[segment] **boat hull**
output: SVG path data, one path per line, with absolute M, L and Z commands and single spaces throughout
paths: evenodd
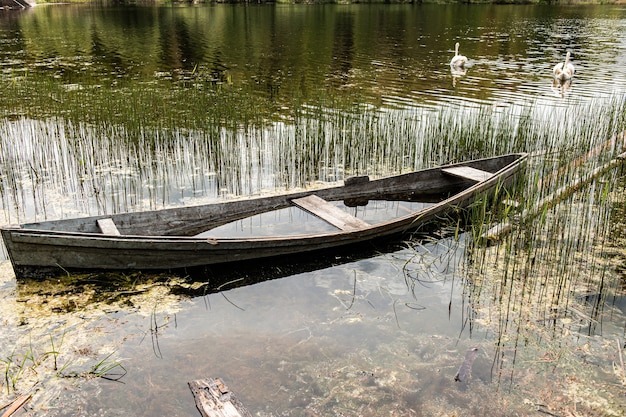
M 447 213 L 465 207 L 478 197 L 492 194 L 498 187 L 510 184 L 523 168 L 526 154 L 514 154 L 496 158 L 491 158 L 441 167 L 375 180 L 346 181 L 346 185 L 292 193 L 277 196 L 252 198 L 193 207 L 62 220 L 2 227 L 1 233 L 17 278 L 39 278 L 73 270 L 171 270 L 326 250 L 365 242 L 376 239 L 384 239 L 427 228 Z M 195 235 L 225 223 L 260 213 L 291 206 L 294 200 L 312 195 L 319 196 L 323 201 L 380 199 L 407 198 L 433 198 L 438 201 L 428 207 L 388 221 L 345 230 L 308 234 L 238 238 L 215 238 Z M 489 178 L 479 181 L 445 175 L 441 169 L 458 166 L 471 167 L 489 174 Z M 121 234 L 105 234 L 98 227 L 98 220 L 111 219 Z

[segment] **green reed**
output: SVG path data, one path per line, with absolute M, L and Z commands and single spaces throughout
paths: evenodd
M 95 364 L 93 365 L 89 371 L 83 374 L 84 376 L 88 376 L 106 379 L 116 381 L 118 381 L 122 378 L 127 374 L 127 369 L 118 361 L 111 358 L 115 352 L 111 353 Z
M 466 267 L 468 300 L 475 315 L 472 319 L 494 334 L 493 378 L 501 382 L 519 383 L 521 376 L 531 385 L 543 384 L 542 376 L 548 368 L 554 376 L 567 371 L 577 375 L 578 382 L 586 387 L 595 387 L 580 395 L 587 406 L 585 415 L 609 415 L 619 409 L 619 375 L 609 366 L 590 367 L 575 353 L 583 348 L 600 361 L 615 355 L 615 340 L 623 339 L 623 329 L 618 325 L 623 315 L 611 307 L 610 299 L 621 296 L 622 281 L 616 262 L 623 262 L 623 241 L 615 240 L 611 231 L 625 223 L 613 207 L 624 198 L 623 172 L 610 162 L 624 150 L 624 137 L 619 135 L 626 127 L 626 113 L 622 97 L 602 102 L 594 102 L 562 109 L 526 110 L 520 113 L 519 124 L 514 126 L 509 143 L 525 144 L 523 149 L 532 152 L 524 182 L 501 197 L 506 200 L 514 200 L 522 204 L 516 209 L 498 199 L 492 203 L 480 201 L 470 209 L 467 242 L 470 251 Z M 504 220 L 512 225 L 511 232 L 494 246 L 485 246 L 483 238 L 484 230 Z M 536 361 L 537 351 L 546 358 L 531 368 L 526 367 L 529 361 Z M 569 410 L 566 405 L 549 403 L 565 414 Z M 596 170 L 598 175 L 589 177 Z
M 0 358 L 0 365 L 3 369 L 3 376 L 0 386 L 4 385 L 7 395 L 13 392 L 26 392 L 43 380 L 57 377 L 64 378 L 91 378 L 95 377 L 119 381 L 127 372 L 121 361 L 112 358 L 115 352 L 110 353 L 84 370 L 88 364 L 78 363 L 86 361 L 77 359 L 75 351 L 69 346 L 64 346 L 63 342 L 66 332 L 64 330 L 59 340 L 55 340 L 52 333 L 48 333 L 49 343 L 49 349 L 45 348 L 46 344 L 30 340 L 28 345 L 19 350 L 16 346 L 9 355 Z M 73 367 L 77 369 L 70 370 Z
M 532 173 L 537 181 L 560 165 L 609 137 L 623 122 L 624 116 L 618 99 L 574 107 L 554 109 L 541 104 L 529 103 L 498 109 L 488 106 L 453 105 L 436 109 L 423 108 L 387 110 L 364 106 L 327 107 L 321 104 L 298 107 L 290 120 L 273 122 L 260 115 L 241 124 L 234 119 L 227 125 L 217 115 L 167 120 L 135 109 L 125 115 L 125 122 L 95 115 L 91 123 L 56 117 L 38 121 L 22 118 L 0 124 L 0 144 L 3 150 L 3 172 L 0 193 L 7 218 L 55 217 L 86 212 L 112 212 L 151 208 L 211 197 L 260 193 L 272 190 L 307 186 L 317 181 L 335 181 L 354 174 L 384 175 L 448 162 L 519 151 L 543 154 Z M 565 180 L 578 172 L 567 172 L 558 179 Z M 127 111 L 121 103 L 120 115 Z M 537 198 L 550 189 L 544 187 Z M 9 207 L 17 208 L 17 215 Z

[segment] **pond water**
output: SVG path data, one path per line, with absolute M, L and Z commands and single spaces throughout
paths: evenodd
M 515 151 L 540 152 L 547 157 L 534 165 L 536 174 L 555 165 L 557 150 L 574 159 L 622 129 L 626 84 L 626 6 L 306 5 L 128 6 L 45 5 L 19 12 L 0 12 L 0 205 L 2 224 L 174 206 L 317 185 L 355 174 L 383 175 L 455 160 Z M 454 221 L 439 234 L 408 240 L 399 248 L 375 248 L 360 257 L 339 255 L 315 266 L 286 264 L 210 271 L 206 282 L 130 273 L 17 282 L 7 257 L 0 266 L 0 370 L 0 407 L 20 393 L 34 394 L 23 415 L 51 416 L 108 415 L 198 416 L 187 381 L 220 376 L 255 416 L 439 416 L 567 414 L 624 415 L 626 374 L 623 362 L 624 182 L 620 172 L 613 171 L 494 247 L 475 246 L 477 224 L 461 232 Z M 577 71 L 572 82 L 554 84 L 551 68 L 570 51 Z M 470 381 L 454 381 L 468 349 L 478 348 Z M 456 41 L 470 62 L 464 71 L 452 71 L 449 65 Z M 210 273 L 228 274 L 233 280 L 218 289 L 211 285 Z M 523 142 L 514 133 L 526 129 L 550 140 Z M 237 234 L 267 223 L 267 218 L 236 226 Z M 369 206 L 358 215 L 380 216 L 378 206 Z M 484 140 L 467 133 L 467 127 L 490 134 Z
M 595 97 L 623 89 L 625 74 L 624 6 L 450 6 L 262 6 L 89 8 L 82 6 L 40 6 L 18 14 L 2 13 L 2 68 L 5 75 L 16 77 L 22 74 L 47 73 L 68 89 L 124 83 L 139 83 L 188 77 L 192 82 L 216 82 L 249 87 L 257 94 L 270 97 L 275 104 L 291 107 L 294 100 L 310 101 L 318 96 L 339 91 L 369 102 L 401 106 L 425 104 L 435 105 L 457 99 L 474 102 L 509 103 L 528 97 L 538 100 L 554 96 Z M 577 72 L 573 82 L 565 88 L 553 88 L 551 67 L 562 60 L 569 50 Z M 448 67 L 457 40 L 461 45 L 460 52 L 470 58 L 466 70 L 456 74 Z

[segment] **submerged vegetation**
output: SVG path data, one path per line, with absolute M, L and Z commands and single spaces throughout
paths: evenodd
M 626 262 L 626 253 L 612 232 L 624 220 L 612 207 L 624 197 L 623 169 L 613 169 L 598 177 L 591 185 L 541 210 L 515 227 L 497 246 L 478 245 L 479 239 L 470 239 L 471 250 L 466 268 L 466 296 L 469 302 L 467 323 L 474 331 L 493 335 L 491 377 L 498 383 L 519 395 L 529 406 L 538 411 L 557 415 L 614 416 L 623 415 L 625 404 L 623 398 L 625 364 L 622 357 L 624 348 L 624 276 L 619 267 Z M 539 393 L 530 388 L 545 385 L 545 392 Z

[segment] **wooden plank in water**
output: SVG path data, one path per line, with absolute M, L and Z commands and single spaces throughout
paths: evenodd
M 473 363 L 477 356 L 478 352 L 478 347 L 470 347 L 466 352 L 464 360 L 457 373 L 454 378 L 455 381 L 467 382 L 471 375 L 471 371 Z
M 121 235 L 115 224 L 111 218 L 105 218 L 103 219 L 99 219 L 98 218 L 97 223 L 102 233 L 106 235 L 119 236 Z
M 344 231 L 350 231 L 359 230 L 370 226 L 368 223 L 351 215 L 316 195 L 310 195 L 305 197 L 292 200 L 292 203 L 331 224 L 336 227 Z
M 461 178 L 468 179 L 473 181 L 480 182 L 490 178 L 495 174 L 470 167 L 465 166 L 463 167 L 456 167 L 442 168 L 441 171 L 447 174 Z
M 189 382 L 188 384 L 194 396 L 196 405 L 203 417 L 252 417 L 251 413 L 247 410 L 229 389 L 220 378 L 208 378 Z
M 14 414 L 29 400 L 30 400 L 31 396 L 32 395 L 29 394 L 25 395 L 21 395 L 14 400 L 5 411 L 2 415 L 2 417 L 10 417 Z

